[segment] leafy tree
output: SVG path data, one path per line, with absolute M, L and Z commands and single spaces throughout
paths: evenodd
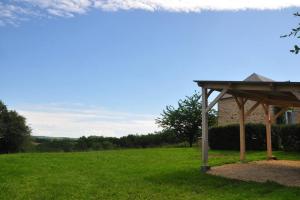
M 299 33 L 300 31 L 300 22 L 297 27 L 293 28 L 292 31 L 288 34 L 283 35 L 281 36 L 282 38 L 289 37 L 295 37 L 299 39 L 300 37 Z M 300 47 L 298 45 L 294 45 L 294 49 L 290 50 L 290 52 L 297 54 L 299 53 L 300 49 Z M 300 13 L 298 12 L 293 14 L 295 15 L 293 16 L 300 17 Z
M 196 136 L 200 134 L 202 119 L 201 115 L 202 111 L 202 106 L 200 101 L 201 97 L 200 93 L 196 93 L 191 96 L 179 101 L 178 103 L 178 107 L 176 108 L 172 106 L 166 106 L 166 108 L 161 115 L 161 117 L 156 119 L 156 123 L 158 123 L 162 128 L 167 129 L 174 131 L 177 135 L 177 137 L 185 138 L 189 142 L 190 148 L 197 137 Z M 216 119 L 216 110 L 211 110 L 208 114 L 208 120 L 209 126 L 215 125 L 217 120 Z
M 161 130 L 163 131 L 148 134 L 146 135 L 130 135 L 124 136 L 118 139 L 119 140 L 112 143 L 122 148 L 143 148 L 159 146 L 170 145 L 178 144 L 179 143 L 183 141 L 178 138 L 177 138 L 173 131 L 169 130 Z
M 85 136 L 80 137 L 77 141 L 76 145 L 76 149 L 80 151 L 84 151 L 88 150 L 89 146 L 90 146 L 88 140 Z
M 25 144 L 29 141 L 30 137 L 31 130 L 26 124 L 26 119 L 15 111 L 9 111 L 2 101 L 0 101 L 0 152 L 5 153 L 24 151 Z

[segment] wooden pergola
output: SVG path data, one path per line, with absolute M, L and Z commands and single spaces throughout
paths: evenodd
M 246 149 L 245 140 L 245 119 L 260 105 L 262 106 L 265 114 L 266 135 L 267 149 L 267 159 L 273 159 L 272 151 L 271 132 L 271 124 L 282 114 L 289 108 L 300 107 L 300 82 L 261 82 L 253 81 L 249 82 L 241 81 L 212 81 L 198 80 L 200 81 L 195 81 L 202 90 L 202 165 L 201 169 L 205 172 L 210 169 L 208 162 L 208 113 L 219 100 L 226 94 L 232 95 L 238 105 L 239 111 L 240 137 L 240 160 L 244 162 Z M 271 116 L 270 106 L 276 106 L 282 109 L 274 116 Z M 215 91 L 219 92 L 216 98 L 208 105 L 208 97 Z M 249 100 L 256 102 L 247 112 L 244 105 Z

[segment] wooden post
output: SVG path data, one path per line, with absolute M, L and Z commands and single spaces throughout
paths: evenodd
M 241 97 L 240 106 L 239 112 L 240 116 L 239 115 L 240 119 L 239 121 L 240 123 L 240 161 L 245 161 L 245 145 L 246 147 L 245 140 L 245 114 L 244 105 L 245 103 L 243 99 Z
M 208 159 L 208 116 L 206 111 L 207 105 L 207 88 L 203 87 L 202 88 L 202 166 L 201 168 L 202 172 L 205 172 L 209 170 Z
M 273 159 L 272 150 L 271 133 L 271 118 L 270 107 L 269 105 L 265 105 L 264 107 L 265 111 L 265 119 L 266 131 L 266 135 L 267 151 L 267 158 L 269 159 Z
M 238 106 L 239 110 L 239 115 L 240 133 L 240 160 L 242 163 L 245 159 L 245 149 L 246 144 L 245 139 L 245 111 L 244 106 L 247 100 L 247 99 L 242 98 L 238 98 L 234 96 L 233 96 Z

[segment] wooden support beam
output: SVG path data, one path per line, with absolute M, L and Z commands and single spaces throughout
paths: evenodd
M 269 105 L 273 105 L 295 107 L 300 107 L 300 103 L 299 100 L 295 100 L 294 98 L 288 97 L 281 97 L 279 98 L 274 96 L 270 97 L 268 95 L 264 94 L 246 91 L 235 91 L 229 90 L 227 93 L 237 97 L 246 97 L 250 100 L 255 101 L 259 101 L 268 103 Z
M 225 95 L 228 90 L 229 89 L 223 89 L 219 95 L 212 101 L 206 109 L 206 113 L 209 112 L 210 108 L 211 110 L 212 108 L 220 99 L 221 98 Z
M 266 104 L 262 103 L 261 104 L 265 113 L 266 116 L 267 113 L 267 109 Z
M 240 119 L 240 160 L 243 162 L 245 159 L 245 151 L 246 147 L 245 149 L 246 144 L 245 139 L 245 119 L 244 106 L 245 102 L 241 97 L 240 102 L 239 112 L 240 116 L 239 115 Z
M 207 88 L 203 87 L 202 88 L 202 166 L 201 168 L 202 172 L 205 172 L 209 170 L 208 159 L 208 115 L 206 111 L 207 103 Z
M 245 119 L 246 118 L 259 106 L 261 102 L 259 101 L 257 102 L 249 109 L 245 115 Z
M 239 108 L 240 108 L 247 102 L 248 98 L 241 97 L 233 96 Z
M 209 98 L 209 97 L 215 90 L 214 89 L 210 89 L 207 95 L 207 98 Z
M 291 91 L 292 94 L 299 100 L 300 100 L 300 92 L 298 91 Z
M 236 102 L 239 109 L 240 109 L 242 104 L 239 99 L 235 96 L 233 96 Z
M 271 123 L 275 123 L 276 119 L 280 116 L 289 109 L 287 108 L 289 107 L 283 107 L 285 108 L 281 108 L 281 109 L 278 113 L 274 114 L 276 115 L 271 118 Z
M 266 133 L 267 152 L 267 158 L 269 159 L 273 159 L 272 150 L 271 132 L 271 117 L 270 106 L 266 104 L 264 104 L 265 117 Z

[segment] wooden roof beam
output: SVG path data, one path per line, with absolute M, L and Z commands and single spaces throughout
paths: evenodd
M 299 100 L 300 100 L 300 92 L 298 91 L 291 91 L 292 94 Z
M 257 101 L 247 112 L 245 115 L 245 117 L 246 119 L 249 115 L 250 117 L 250 115 L 261 103 L 261 101 Z
M 289 109 L 288 107 L 285 107 L 281 108 L 281 109 L 277 114 L 276 112 L 275 116 L 273 116 L 271 120 L 272 120 L 272 123 L 274 123 L 276 119 Z
M 204 86 L 209 89 L 221 90 L 225 88 L 227 88 L 233 90 L 247 90 L 266 91 L 272 91 L 283 92 L 300 91 L 300 85 L 286 85 L 270 84 L 272 83 L 266 84 L 254 84 L 256 83 L 250 84 L 252 83 L 242 84 L 243 83 L 238 84 L 227 82 L 229 83 L 221 83 L 215 82 L 217 83 L 209 82 L 207 83 L 198 83 L 199 86 Z
M 300 106 L 300 101 L 295 100 L 283 99 L 274 99 L 271 97 L 267 95 L 259 94 L 255 94 L 250 92 L 242 91 L 234 91 L 234 93 L 231 89 L 231 91 L 226 92 L 233 95 L 233 96 L 242 97 L 246 97 L 250 100 L 255 101 L 260 101 L 264 103 L 267 103 L 271 105 L 290 105 L 289 107 L 291 107 L 291 105 L 295 105 L 298 107 Z
M 210 108 L 211 110 L 213 106 L 225 95 L 228 90 L 229 89 L 223 89 L 219 95 L 210 103 L 206 109 L 206 112 L 209 112 Z

